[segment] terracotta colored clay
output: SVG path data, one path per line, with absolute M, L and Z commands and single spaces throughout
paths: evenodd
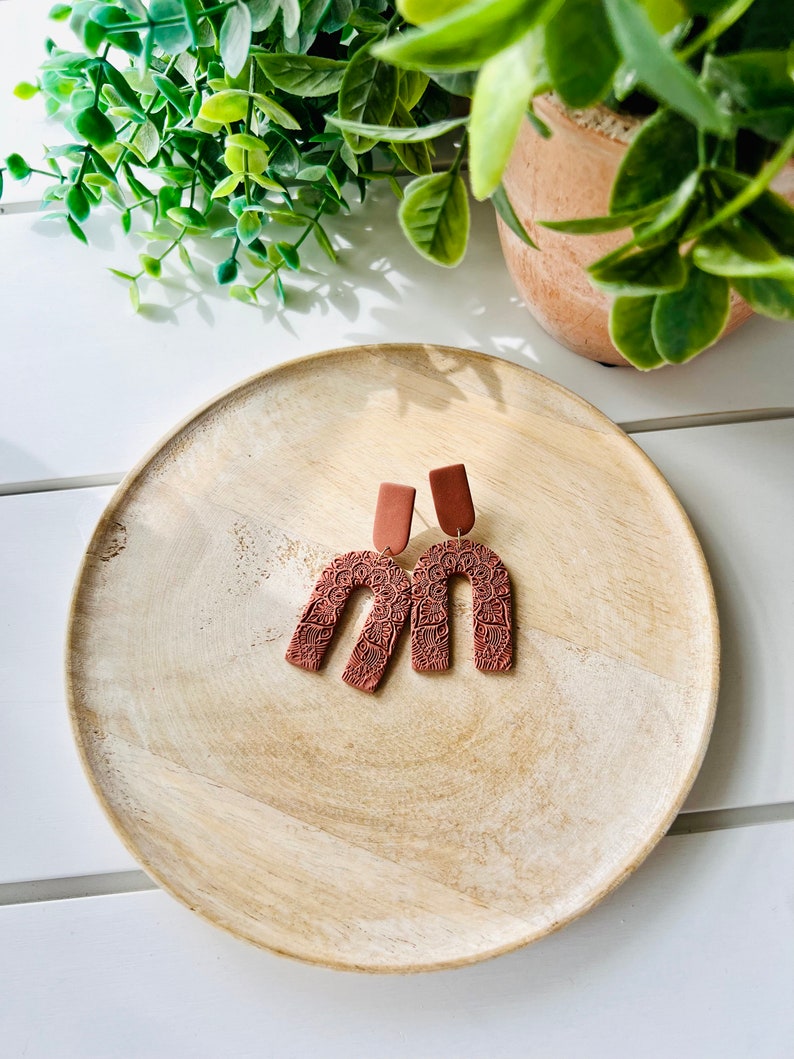
M 475 512 L 464 464 L 456 464 L 429 471 L 429 479 L 436 512 L 441 529 L 450 536 L 468 533 L 475 523 Z
M 600 107 L 571 116 L 549 96 L 536 98 L 535 108 L 540 118 L 552 129 L 552 136 L 544 141 L 525 120 L 503 181 L 514 210 L 542 252 L 529 248 L 499 220 L 499 232 L 506 264 L 520 294 L 530 311 L 547 332 L 575 352 L 606 364 L 627 364 L 613 345 L 608 332 L 610 297 L 590 285 L 584 267 L 631 237 L 631 230 L 590 236 L 567 235 L 539 227 L 534 221 L 598 216 L 608 213 L 610 191 L 620 162 L 638 122 L 620 117 Z M 732 293 L 731 311 L 726 333 L 743 323 L 753 312 L 745 302 Z
M 311 671 L 318 671 L 352 590 L 366 586 L 373 590 L 375 599 L 342 676 L 344 682 L 360 690 L 372 692 L 378 687 L 401 631 L 410 613 L 411 589 L 407 574 L 390 558 L 371 551 L 352 551 L 337 557 L 325 567 L 316 584 L 294 632 L 285 657 L 292 664 Z
M 449 669 L 450 653 L 448 579 L 455 574 L 462 574 L 469 578 L 472 588 L 474 644 L 474 664 L 478 670 L 507 671 L 512 665 L 512 606 L 509 574 L 498 555 L 487 547 L 470 539 L 454 539 L 433 545 L 419 557 L 413 574 L 412 603 L 412 665 L 415 670 L 426 671 Z
M 413 487 L 393 483 L 385 482 L 380 484 L 373 529 L 373 541 L 375 549 L 379 552 L 388 551 L 392 556 L 400 554 L 406 548 L 409 539 L 416 491 Z

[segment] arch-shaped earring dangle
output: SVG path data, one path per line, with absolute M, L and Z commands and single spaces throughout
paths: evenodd
M 319 670 L 350 595 L 358 587 L 368 587 L 373 590 L 374 600 L 342 676 L 344 682 L 360 690 L 372 692 L 378 687 L 400 634 L 410 614 L 411 591 L 409 577 L 392 558 L 403 551 L 408 544 L 416 490 L 412 487 L 391 483 L 381 483 L 379 491 L 372 540 L 377 551 L 352 551 L 336 557 L 322 571 L 299 620 L 285 656 L 288 662 L 311 671 Z
M 463 574 L 471 581 L 473 606 L 474 664 L 478 670 L 507 671 L 512 665 L 512 600 L 509 574 L 499 556 L 484 545 L 465 536 L 474 526 L 475 513 L 464 464 L 457 464 L 431 471 L 429 476 L 434 503 L 441 528 L 451 539 L 431 546 L 418 558 L 413 575 L 411 632 L 413 669 L 420 671 L 446 670 L 450 663 L 449 605 L 448 579 L 455 574 Z

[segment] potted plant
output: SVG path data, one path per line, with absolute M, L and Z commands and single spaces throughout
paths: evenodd
M 770 188 L 794 150 L 794 82 L 789 74 L 788 49 L 794 39 L 794 16 L 766 0 L 399 0 L 396 10 L 378 0 L 363 6 L 350 0 L 226 0 L 83 0 L 72 7 L 56 5 L 54 16 L 69 18 L 86 49 L 76 53 L 52 48 L 38 84 L 19 86 L 22 94 L 45 92 L 50 110 L 63 116 L 75 141 L 47 153 L 57 182 L 45 195 L 79 238 L 84 217 L 104 198 L 118 205 L 126 229 L 135 209 L 152 213 L 151 240 L 166 240 L 164 251 L 142 253 L 139 270 L 124 273 L 136 301 L 141 278 L 156 275 L 175 248 L 189 268 L 188 238 L 210 225 L 230 249 L 215 274 L 241 300 L 255 300 L 266 283 L 283 297 L 282 271 L 299 267 L 301 243 L 314 237 L 331 257 L 335 254 L 322 226 L 323 216 L 346 207 L 344 184 L 390 178 L 400 199 L 402 229 L 420 253 L 442 265 L 455 266 L 465 253 L 469 220 L 464 161 L 474 197 L 493 200 L 513 261 L 541 261 L 534 241 L 559 240 L 541 271 L 569 254 L 581 290 L 591 283 L 613 300 L 591 310 L 583 351 L 600 359 L 625 359 L 644 369 L 687 360 L 718 339 L 739 296 L 754 310 L 785 320 L 794 317 L 794 210 Z M 520 191 L 527 156 L 544 157 L 544 139 L 564 122 L 579 127 L 584 123 L 613 114 L 636 134 L 612 156 L 611 192 L 582 192 L 583 202 L 604 200 L 597 216 L 560 217 Z M 431 164 L 433 140 L 459 131 L 455 160 L 438 173 Z M 572 245 L 581 236 L 611 243 L 583 275 Z M 549 329 L 577 344 L 538 304 L 537 266 L 530 266 L 527 299 Z M 561 302 L 576 285 L 564 276 L 547 283 L 547 302 Z M 447 113 L 454 96 L 471 97 L 470 115 L 449 119 Z M 609 318 L 610 343 L 594 342 L 599 311 Z M 12 154 L 5 164 L 12 176 L 27 176 L 30 165 Z M 260 266 L 259 278 L 240 282 L 241 266 Z M 394 179 L 406 169 L 416 177 L 403 188 Z M 554 173 L 556 187 L 576 181 Z
M 468 129 L 470 185 L 475 196 L 501 199 L 503 241 L 520 290 L 546 327 L 580 352 L 611 363 L 624 357 L 641 369 L 689 360 L 753 310 L 778 319 L 794 318 L 794 209 L 770 188 L 794 152 L 794 89 L 790 53 L 794 36 L 794 10 L 767 0 L 552 0 L 534 3 L 509 0 L 401 0 L 400 11 L 418 27 L 381 44 L 376 53 L 396 64 L 458 75 L 476 70 Z M 575 252 L 573 235 L 603 244 L 586 269 L 589 282 L 612 298 L 598 302 L 578 270 L 589 249 Z M 522 229 L 529 228 L 552 252 L 542 256 L 528 246 Z M 409 235 L 414 221 L 406 206 L 415 196 L 409 184 L 402 210 Z M 597 169 L 603 183 L 580 183 L 580 170 Z M 586 149 L 589 137 L 604 156 L 591 166 Z M 446 227 L 461 229 L 452 200 Z M 600 216 L 587 216 L 588 204 L 601 203 Z M 425 229 L 429 210 L 417 210 Z M 567 204 L 575 215 L 561 220 Z M 519 217 L 511 217 L 507 196 Z

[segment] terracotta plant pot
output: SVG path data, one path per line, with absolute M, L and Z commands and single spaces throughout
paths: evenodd
M 529 248 L 499 220 L 499 233 L 508 270 L 531 313 L 549 334 L 580 355 L 608 364 L 627 364 L 612 344 L 608 330 L 610 297 L 591 286 L 584 267 L 629 238 L 631 230 L 594 236 L 572 236 L 537 227 L 533 219 L 555 220 L 607 214 L 610 191 L 620 162 L 639 123 L 600 107 L 570 115 L 549 95 L 535 100 L 537 114 L 552 130 L 553 136 L 545 141 L 525 121 L 503 180 L 514 210 L 542 252 Z M 748 305 L 732 293 L 732 307 L 726 332 L 734 329 L 753 314 Z

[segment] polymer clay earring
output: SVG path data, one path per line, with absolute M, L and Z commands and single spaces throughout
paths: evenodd
M 358 587 L 370 587 L 374 594 L 374 601 L 342 675 L 342 681 L 355 688 L 372 693 L 378 687 L 411 608 L 411 591 L 409 577 L 392 558 L 403 551 L 408 543 L 416 491 L 412 487 L 391 483 L 382 483 L 379 490 L 372 540 L 377 551 L 352 551 L 339 556 L 326 566 L 317 581 L 297 625 L 285 656 L 288 662 L 311 671 L 319 670 L 350 595 Z
M 512 606 L 509 574 L 498 555 L 484 545 L 465 536 L 474 526 L 475 513 L 464 464 L 457 464 L 431 471 L 429 478 L 439 525 L 452 539 L 431 546 L 418 558 L 413 576 L 411 629 L 412 665 L 418 671 L 448 670 L 450 661 L 448 579 L 457 573 L 465 576 L 471 581 L 473 606 L 474 664 L 479 671 L 507 671 L 512 663 Z

